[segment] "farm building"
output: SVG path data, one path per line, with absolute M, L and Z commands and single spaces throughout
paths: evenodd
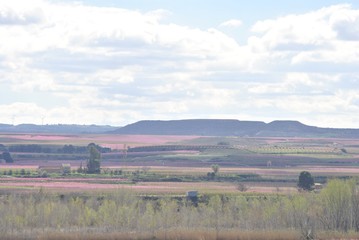
M 320 192 L 323 187 L 323 184 L 319 183 L 315 183 L 314 186 L 314 191 L 316 192 Z
M 59 165 L 41 165 L 38 167 L 38 171 L 46 171 L 48 173 L 53 173 L 70 174 L 71 172 L 71 165 L 69 164 L 63 164 Z

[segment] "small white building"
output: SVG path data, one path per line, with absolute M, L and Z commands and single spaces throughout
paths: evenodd
M 320 192 L 323 187 L 323 184 L 319 183 L 314 183 L 314 191 L 316 192 Z

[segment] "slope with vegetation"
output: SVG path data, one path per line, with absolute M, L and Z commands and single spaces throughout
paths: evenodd
M 331 180 L 326 187 L 318 194 L 305 192 L 294 195 L 219 195 L 202 195 L 196 198 L 176 198 L 164 197 L 160 198 L 138 197 L 130 191 L 120 190 L 99 196 L 93 195 L 65 194 L 57 195 L 41 190 L 37 193 L 29 194 L 13 194 L 1 195 L 0 208 L 0 234 L 7 239 L 38 239 L 34 236 L 42 236 L 42 239 L 89 239 L 94 236 L 105 236 L 109 239 L 324 239 L 336 237 L 343 238 L 359 238 L 359 197 L 355 180 Z

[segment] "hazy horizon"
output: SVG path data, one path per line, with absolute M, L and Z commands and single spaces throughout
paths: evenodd
M 39 124 L 73 124 L 122 126 L 142 120 L 217 119 L 231 119 L 270 122 L 276 120 L 294 120 L 310 126 L 341 128 L 359 128 L 359 2 L 352 0 L 345 1 L 327 0 L 292 2 L 280 0 L 275 3 L 261 0 L 247 1 L 226 0 L 212 1 L 117 0 L 33 0 L 29 1 L 13 0 L 0 0 L 0 123 L 17 125 L 22 123 Z
M 316 125 L 311 125 L 304 122 L 298 121 L 293 119 L 281 120 L 266 121 L 256 120 L 251 120 L 231 119 L 214 119 L 216 118 L 208 119 L 198 119 L 192 118 L 194 119 L 169 119 L 165 120 L 159 119 L 151 119 L 153 120 L 144 119 L 133 122 L 124 125 L 120 125 L 100 124 L 90 124 L 92 123 L 87 124 L 83 124 L 79 123 L 80 124 L 70 123 L 50 123 L 52 124 L 45 123 L 41 124 L 31 123 L 25 123 L 27 122 L 15 124 L 9 123 L 0 123 L 1 124 L 5 124 L 13 126 L 27 125 L 48 126 L 64 125 L 95 126 L 102 126 L 117 127 L 119 128 L 124 127 L 128 125 L 143 121 L 177 121 L 198 120 L 225 120 L 244 121 L 263 122 L 267 124 L 278 121 L 289 122 L 298 122 L 307 126 L 322 128 L 328 128 L 349 129 L 359 129 L 359 128 L 354 128 L 336 127 L 332 127 Z

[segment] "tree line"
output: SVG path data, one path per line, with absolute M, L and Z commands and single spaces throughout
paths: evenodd
M 90 145 L 95 145 L 98 150 L 102 153 L 104 153 L 111 152 L 111 148 L 103 147 L 99 145 L 92 143 L 91 143 L 87 146 L 76 146 L 71 144 L 65 145 L 61 147 L 56 146 L 52 146 L 37 144 L 24 144 L 12 145 L 7 148 L 7 151 L 12 152 L 19 152 L 24 153 L 22 152 L 31 153 L 54 153 L 75 154 L 84 154 L 88 152 L 88 149 Z

